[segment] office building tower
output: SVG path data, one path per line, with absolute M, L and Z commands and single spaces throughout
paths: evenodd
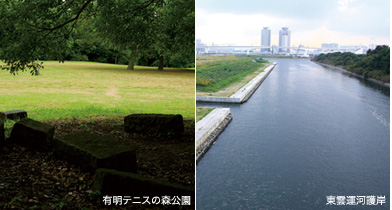
M 263 29 L 261 31 L 261 46 L 264 47 L 270 47 L 271 45 L 271 29 L 270 31 L 269 27 L 263 27 Z M 261 52 L 268 52 L 271 50 L 268 48 L 263 48 L 262 47 Z
M 290 47 L 291 31 L 287 29 L 289 28 L 287 27 L 282 27 L 282 28 L 279 32 L 279 42 L 280 52 L 286 53 L 290 53 Z

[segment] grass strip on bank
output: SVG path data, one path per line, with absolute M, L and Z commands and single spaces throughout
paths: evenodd
M 196 122 L 200 121 L 202 119 L 212 111 L 216 108 L 204 107 L 197 107 L 196 110 Z
M 154 67 L 144 67 L 136 66 L 136 70 L 127 70 L 125 65 L 106 64 L 90 62 L 69 62 L 61 63 L 44 61 L 45 68 L 41 70 L 41 76 L 32 76 L 27 72 L 20 72 L 17 76 L 10 75 L 9 71 L 0 71 L 0 111 L 14 110 L 19 109 L 26 110 L 30 118 L 41 121 L 56 119 L 85 119 L 93 117 L 115 117 L 135 113 L 182 114 L 185 119 L 194 119 L 195 109 L 194 94 L 195 86 L 193 70 L 183 69 L 166 69 L 160 72 Z
M 197 96 L 206 96 L 225 97 L 229 97 L 239 90 L 240 89 L 249 82 L 255 77 L 266 69 L 269 65 L 269 64 L 263 62 L 263 66 L 258 68 L 259 69 L 252 69 L 252 71 L 247 71 L 247 74 L 242 76 L 241 80 L 232 83 L 228 86 L 217 91 L 216 92 L 212 91 L 201 90 L 202 88 L 197 87 Z M 236 58 L 235 56 L 202 56 L 198 59 L 201 59 L 200 65 L 203 67 L 206 66 L 213 66 L 215 62 L 215 60 L 221 61 L 225 61 L 226 63 L 230 64 L 230 62 L 235 62 Z M 197 65 L 199 68 L 199 61 L 197 61 Z M 199 77 L 199 74 L 196 74 L 197 78 Z M 254 57 L 259 58 L 256 56 L 249 57 L 251 58 Z M 213 58 L 208 58 L 211 57 Z
M 197 91 L 208 92 L 218 92 L 218 91 L 228 87 L 235 83 L 240 81 L 250 74 L 256 71 L 262 67 L 268 62 L 264 60 L 257 56 L 245 55 L 239 55 L 235 56 L 233 55 L 215 56 L 207 55 L 197 56 L 196 73 L 196 86 Z

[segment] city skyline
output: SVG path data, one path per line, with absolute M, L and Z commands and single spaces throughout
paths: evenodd
M 261 46 L 261 31 L 264 27 L 268 27 L 271 31 L 271 45 L 279 45 L 279 30 L 283 27 L 288 27 L 291 31 L 291 46 L 305 45 L 311 47 L 320 47 L 322 43 L 337 43 L 340 45 L 361 45 L 368 46 L 372 44 L 382 45 L 383 44 L 390 45 L 389 33 L 389 11 L 390 5 L 388 0 L 381 0 L 369 2 L 364 0 L 337 0 L 325 2 L 317 2 L 306 0 L 294 1 L 282 0 L 274 2 L 260 1 L 254 1 L 246 0 L 239 2 L 224 3 L 222 0 L 218 0 L 211 2 L 204 0 L 197 0 L 196 5 L 196 38 L 201 39 L 203 43 L 210 45 L 213 43 L 216 45 L 225 44 L 255 46 Z

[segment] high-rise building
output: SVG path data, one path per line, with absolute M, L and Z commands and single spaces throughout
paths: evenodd
M 290 53 L 290 48 L 291 31 L 287 29 L 289 28 L 287 27 L 282 27 L 282 28 L 279 32 L 279 44 L 280 50 L 278 51 L 286 53 Z
M 271 45 L 271 29 L 270 31 L 269 27 L 263 27 L 263 29 L 261 31 L 261 46 L 264 47 L 270 47 Z M 263 48 L 262 47 L 261 52 L 268 52 L 271 50 L 269 49 Z

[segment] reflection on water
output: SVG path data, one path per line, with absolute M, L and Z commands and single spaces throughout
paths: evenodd
M 306 60 L 282 59 L 264 82 L 247 103 L 241 105 L 225 104 L 197 104 L 200 105 L 230 107 L 233 117 L 232 121 L 213 146 L 197 165 L 197 209 L 336 209 L 340 206 L 326 206 L 328 195 L 355 196 L 387 195 L 387 205 L 377 206 L 378 209 L 389 209 L 389 89 L 347 75 L 340 72 L 325 68 Z

